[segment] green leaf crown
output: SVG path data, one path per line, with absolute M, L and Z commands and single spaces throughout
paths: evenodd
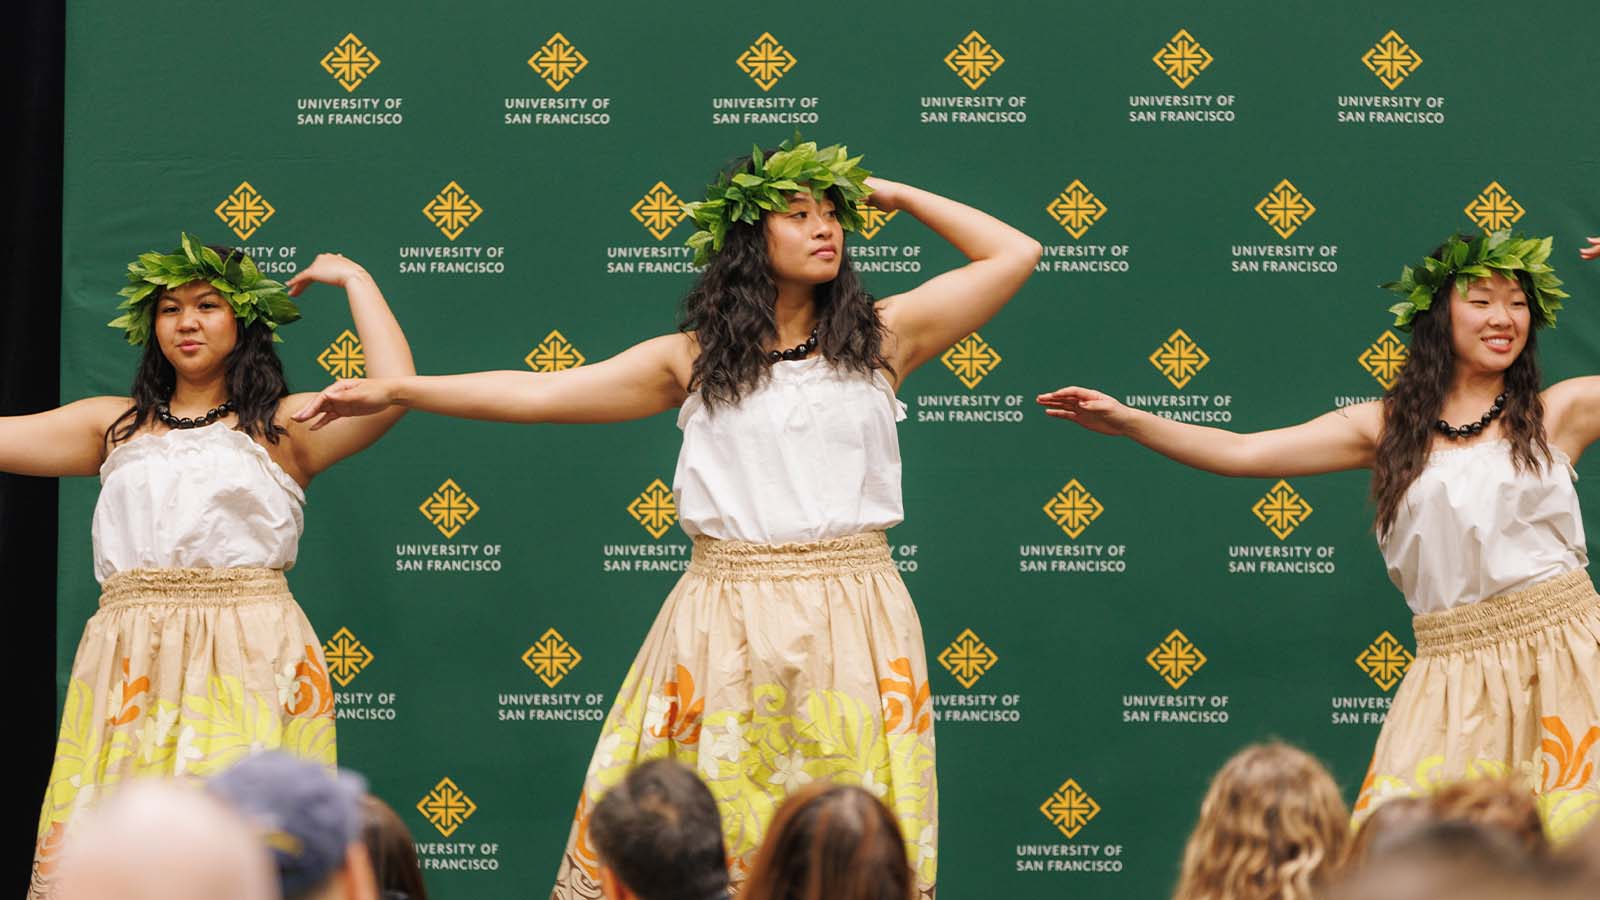
M 819 150 L 815 142 L 802 141 L 798 132 L 768 156 L 757 146 L 753 148 L 749 164 L 724 175 L 715 184 L 708 186 L 706 200 L 682 205 L 698 229 L 685 242 L 695 249 L 694 265 L 704 266 L 723 246 L 727 232 L 734 222 L 756 223 L 763 211 L 786 212 L 789 195 L 804 190 L 820 201 L 831 188 L 837 195 L 836 215 L 844 230 L 858 231 L 865 220 L 856 205 L 872 191 L 864 182 L 871 173 L 859 166 L 862 156 L 849 157 L 843 145 L 833 145 Z
M 124 329 L 129 343 L 136 346 L 144 345 L 149 339 L 152 327 L 154 306 L 163 288 L 176 288 L 195 281 L 206 281 L 227 299 L 237 317 L 247 326 L 257 321 L 264 321 L 273 332 L 273 340 L 281 342 L 275 329 L 300 318 L 301 314 L 282 283 L 264 277 L 249 256 L 240 251 L 230 252 L 226 259 L 186 232 L 181 234 L 181 249 L 167 254 L 152 252 L 143 253 L 127 266 L 129 285 L 118 291 L 125 299 L 117 308 L 126 312 L 107 324 L 111 327 Z
M 1451 283 L 1464 294 L 1474 280 L 1489 277 L 1495 273 L 1514 278 L 1517 271 L 1527 274 L 1525 284 L 1531 287 L 1532 295 L 1528 298 L 1536 309 L 1536 325 L 1548 327 L 1555 326 L 1556 311 L 1562 308 L 1561 299 L 1570 296 L 1559 287 L 1563 284 L 1547 261 L 1552 249 L 1553 237 L 1529 238 L 1503 230 L 1464 240 L 1462 235 L 1453 235 L 1445 244 L 1437 259 L 1431 256 L 1423 259 L 1421 266 L 1404 266 L 1400 279 L 1381 286 L 1402 296 L 1404 300 L 1389 307 L 1396 316 L 1394 326 L 1409 333 L 1415 315 L 1428 310 L 1441 287 Z

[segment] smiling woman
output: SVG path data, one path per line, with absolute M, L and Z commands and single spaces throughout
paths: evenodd
M 95 573 L 101 585 L 100 609 L 87 623 L 73 663 L 57 748 L 40 818 L 30 898 L 49 897 L 57 854 L 76 815 L 124 782 L 149 776 L 210 774 L 262 747 L 276 747 L 333 765 L 335 749 L 332 697 L 320 642 L 283 579 L 297 557 L 305 487 L 318 472 L 373 442 L 397 420 L 400 411 L 315 432 L 289 419 L 284 403 L 292 402 L 274 346 L 277 328 L 300 317 L 293 298 L 315 282 L 344 287 L 371 373 L 397 376 L 414 371 L 406 339 L 366 270 L 337 254 L 323 254 L 285 285 L 264 278 L 238 249 L 204 246 L 186 234 L 177 252 L 143 254 L 130 267 L 122 314 L 110 324 L 144 349 L 129 397 L 93 397 L 38 415 L 0 418 L 0 471 L 45 476 L 98 475 L 102 483 L 92 525 Z

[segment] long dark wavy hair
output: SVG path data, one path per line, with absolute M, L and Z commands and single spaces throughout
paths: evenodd
M 1449 279 L 1435 292 L 1430 309 L 1415 316 L 1408 359 L 1391 390 L 1383 397 L 1383 421 L 1373 469 L 1372 497 L 1376 507 L 1375 528 L 1381 535 L 1393 525 L 1405 493 L 1426 465 L 1434 423 L 1438 420 L 1455 371 L 1451 313 L 1453 279 Z M 1502 431 L 1510 442 L 1512 461 L 1518 470 L 1535 470 L 1553 460 L 1544 432 L 1541 393 L 1542 380 L 1536 352 L 1539 316 L 1531 317 L 1525 347 L 1504 374 L 1506 401 L 1500 418 Z M 1531 298 L 1534 292 L 1524 272 L 1515 273 L 1524 294 Z M 1434 259 L 1442 259 L 1443 246 L 1433 252 Z
M 713 256 L 682 303 L 679 331 L 694 333 L 701 349 L 691 372 L 690 391 L 699 390 L 708 408 L 720 403 L 737 403 L 742 394 L 769 377 L 771 364 L 763 347 L 777 336 L 776 308 L 777 290 L 767 255 L 764 222 L 735 222 L 729 227 L 722 250 Z M 884 331 L 871 295 L 864 290 L 852 265 L 847 241 L 842 249 L 838 274 L 833 280 L 817 285 L 814 292 L 818 321 L 818 349 L 831 363 L 865 374 L 877 369 L 894 372 L 882 350 Z M 750 157 L 743 157 L 728 167 L 731 172 L 749 171 Z M 845 202 L 831 189 L 827 196 L 838 208 Z
M 274 445 L 287 430 L 274 421 L 279 402 L 289 393 L 281 361 L 274 350 L 271 330 L 260 319 L 246 327 L 235 318 L 237 343 L 225 360 L 225 378 L 229 398 L 233 401 L 238 422 L 235 428 L 254 438 L 263 438 Z M 134 436 L 154 414 L 156 405 L 170 401 L 176 385 L 176 371 L 161 349 L 152 329 L 129 392 L 134 405 L 108 427 L 106 437 L 109 444 L 121 443 Z M 225 260 L 240 253 L 239 249 L 210 245 Z M 148 309 L 153 317 L 162 299 L 159 294 Z

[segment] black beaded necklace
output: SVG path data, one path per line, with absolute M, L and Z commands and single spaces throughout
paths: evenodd
M 206 412 L 203 416 L 193 418 L 185 417 L 176 417 L 171 414 L 169 404 L 165 402 L 158 403 L 156 407 L 157 418 L 168 427 L 174 429 L 191 429 L 212 424 L 220 418 L 235 409 L 234 402 L 230 399 Z
M 789 361 L 804 359 L 812 351 L 816 348 L 818 340 L 818 331 L 820 323 L 813 328 L 807 340 L 803 343 L 791 349 L 770 351 L 768 355 L 770 362 Z
M 1480 417 L 1479 421 L 1458 427 L 1452 426 L 1442 419 L 1438 420 L 1434 425 L 1434 429 L 1442 435 L 1453 440 L 1481 433 L 1488 424 L 1503 411 L 1505 396 L 1503 392 L 1496 397 L 1491 408 Z

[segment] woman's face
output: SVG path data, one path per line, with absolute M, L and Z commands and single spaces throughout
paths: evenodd
M 784 212 L 768 212 L 763 217 L 767 254 L 775 281 L 813 285 L 828 282 L 837 277 L 843 252 L 843 232 L 836 215 L 833 201 L 825 197 L 820 201 L 803 191 L 789 196 L 789 209 Z
M 192 377 L 203 375 L 222 366 L 237 343 L 238 331 L 233 308 L 213 286 L 205 281 L 194 281 L 180 287 L 165 289 L 156 303 L 154 311 L 154 335 L 163 354 L 179 373 Z
M 1516 360 L 1526 345 L 1531 319 L 1527 298 L 1517 280 L 1497 273 L 1489 277 L 1474 280 L 1466 291 L 1452 290 L 1451 308 L 1452 340 L 1457 363 L 1480 371 L 1503 372 Z

